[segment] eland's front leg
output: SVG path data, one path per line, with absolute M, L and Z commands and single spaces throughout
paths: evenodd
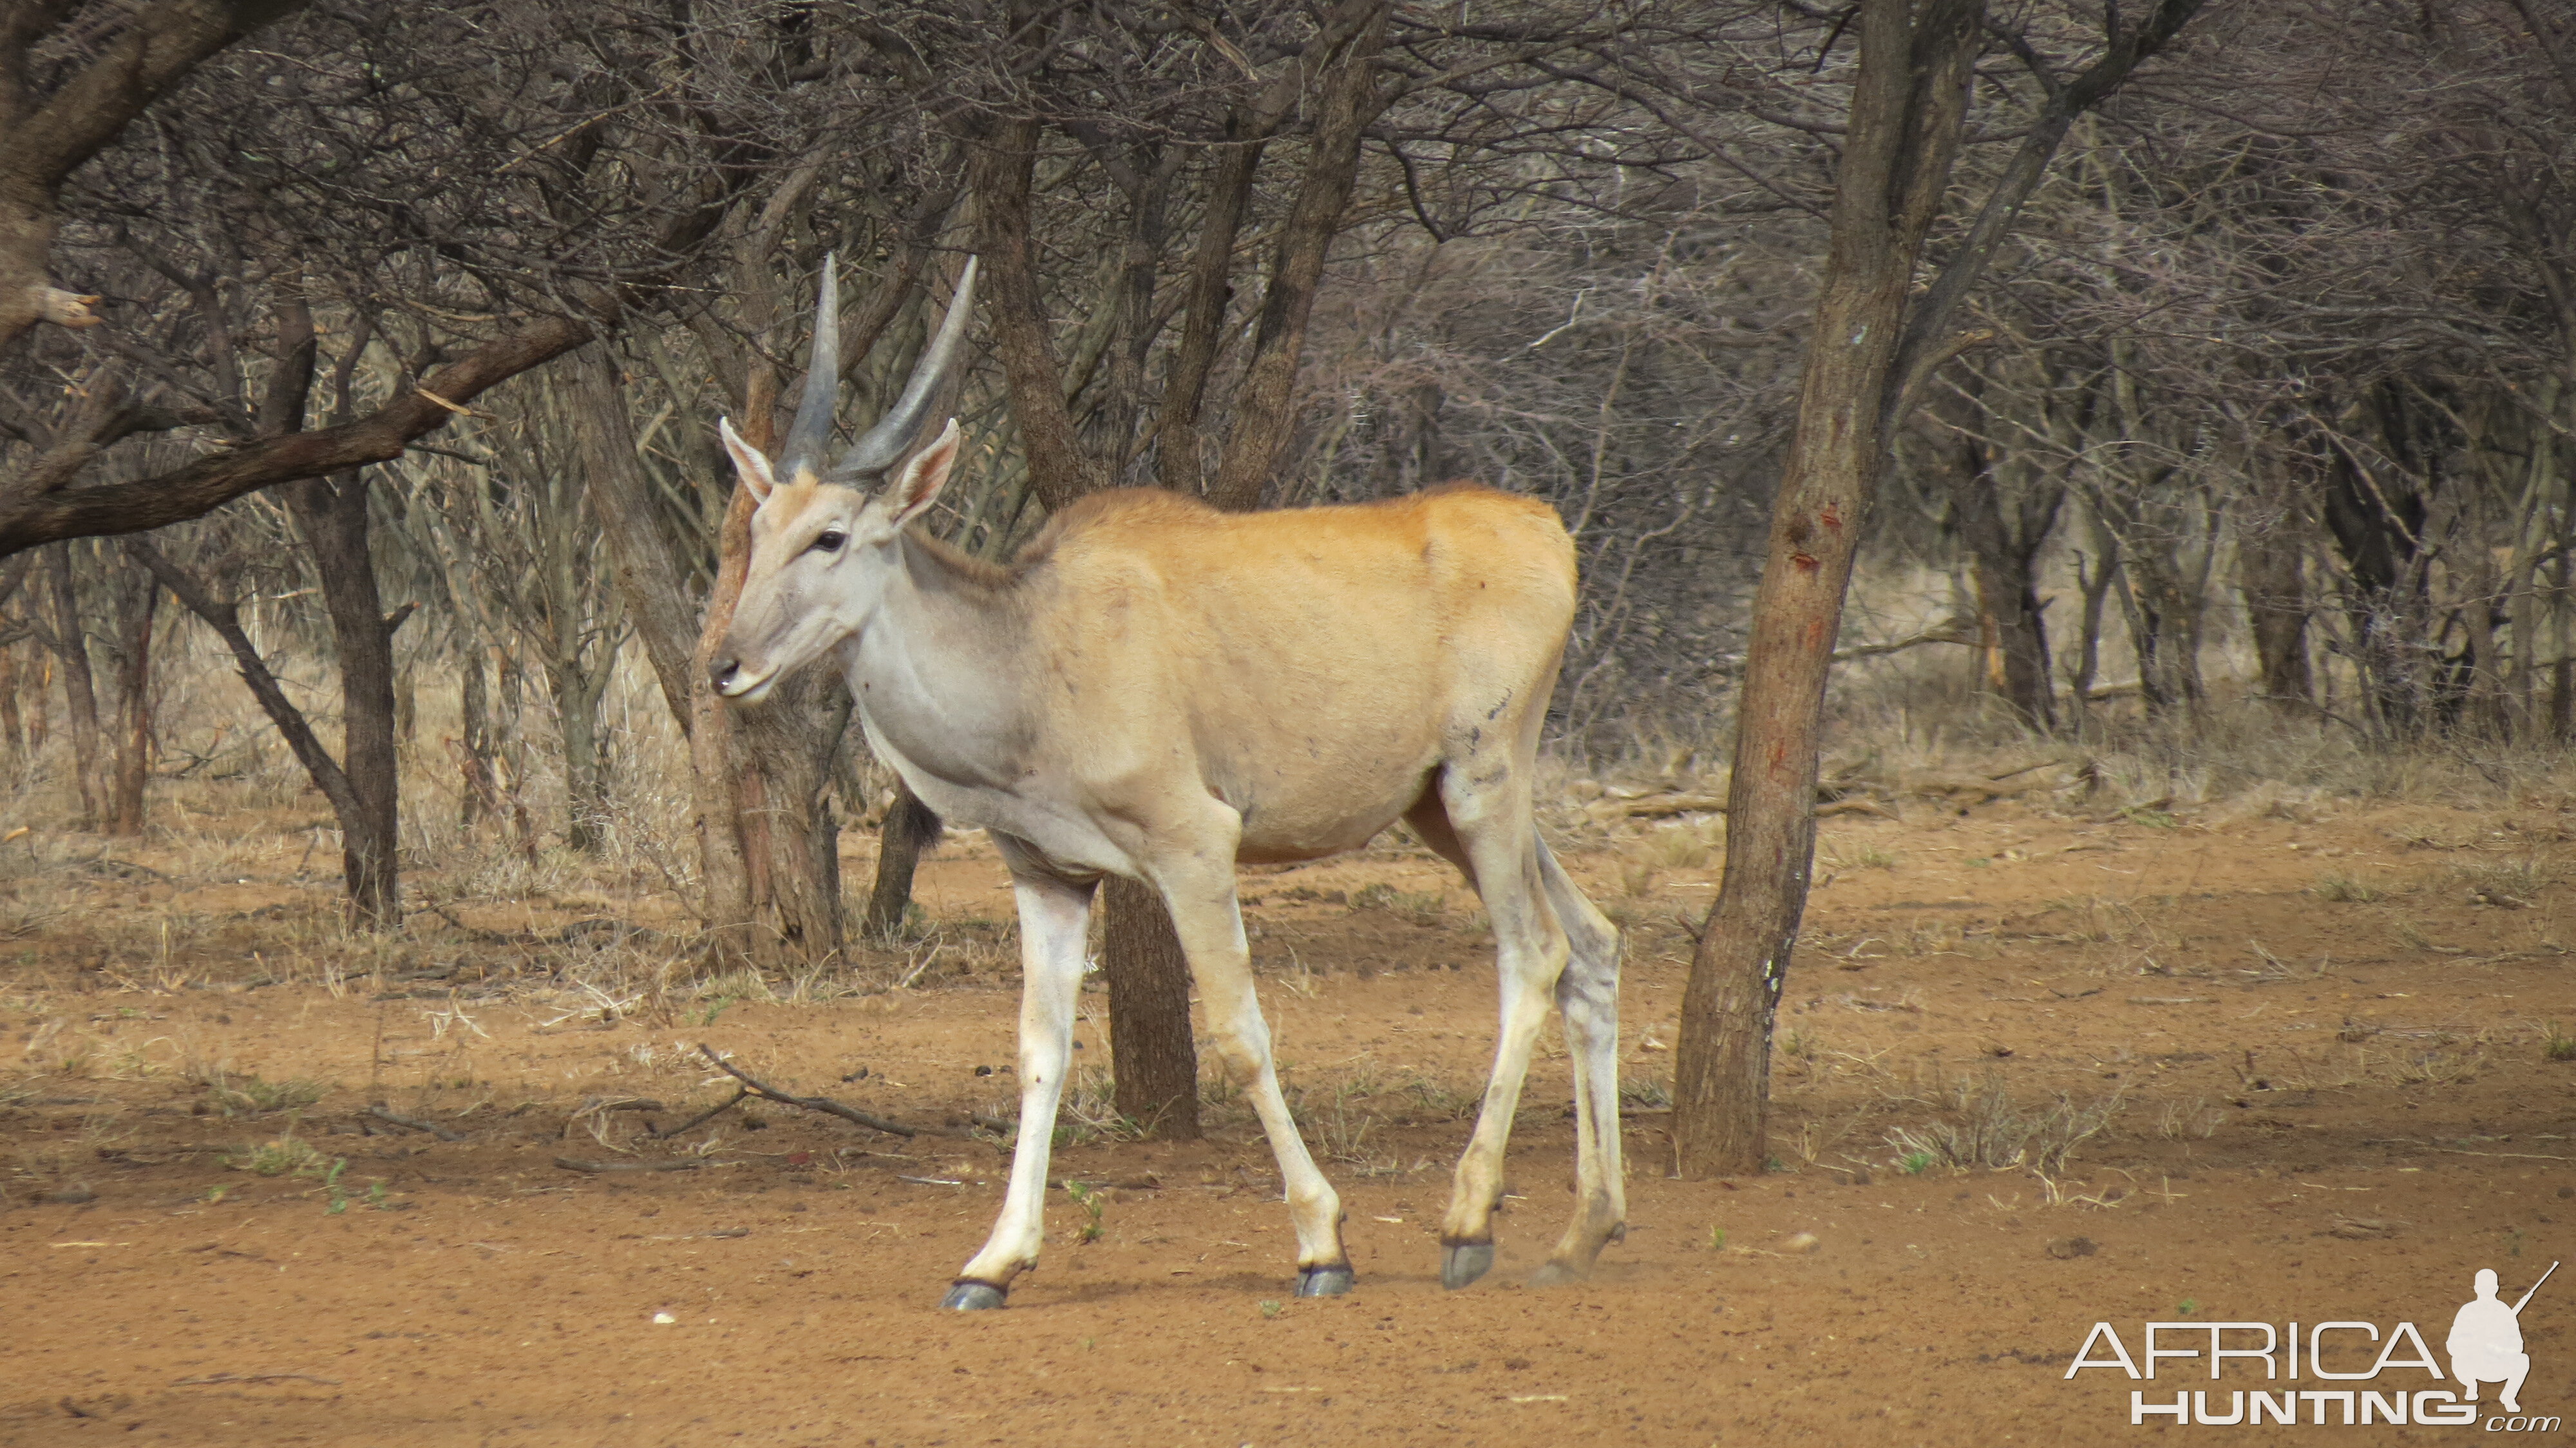
M 985 1245 L 963 1269 L 941 1306 L 965 1310 L 1003 1307 L 1012 1279 L 1037 1263 L 1043 1237 L 1043 1212 L 1053 1128 L 1071 1055 L 1071 1032 L 1083 969 L 1087 930 L 1095 883 L 1073 885 L 1014 865 L 1013 876 L 1020 920 L 1024 982 L 1020 1029 L 1019 1070 L 1022 1094 L 1013 1164 L 1003 1208 Z

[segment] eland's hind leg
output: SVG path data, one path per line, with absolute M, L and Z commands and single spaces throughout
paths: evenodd
M 1555 988 L 1573 1069 L 1578 1141 L 1576 1208 L 1563 1237 L 1532 1283 L 1544 1286 L 1587 1276 L 1604 1245 L 1625 1235 L 1617 1061 L 1620 940 L 1615 926 L 1583 895 L 1541 840 L 1537 845 L 1539 872 L 1548 901 L 1569 942 L 1570 959 Z
M 1012 1167 L 1004 1205 L 983 1248 L 964 1267 L 941 1306 L 959 1309 L 1002 1308 L 1014 1277 L 1036 1264 L 1043 1238 L 1043 1211 L 1054 1123 L 1071 1054 L 1071 1032 L 1083 968 L 1089 915 L 1096 883 L 1070 884 L 1033 869 L 1016 841 L 997 834 L 993 836 L 1011 867 L 1020 918 L 1023 977 L 1019 1064 L 1022 1098 Z
M 1496 938 L 1500 1019 L 1493 1065 L 1473 1136 L 1456 1169 L 1452 1198 L 1442 1228 L 1444 1287 L 1466 1287 L 1490 1270 L 1494 1255 L 1491 1216 L 1502 1192 L 1504 1154 L 1531 1055 L 1568 957 L 1568 939 L 1545 895 L 1525 761 L 1486 756 L 1451 762 L 1441 773 L 1438 804 L 1447 829 L 1485 905 Z M 1418 829 L 1429 815 L 1428 801 L 1416 810 Z M 1440 845 L 1426 829 L 1425 840 Z

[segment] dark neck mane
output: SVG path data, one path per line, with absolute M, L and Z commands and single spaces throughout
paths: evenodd
M 906 568 L 918 584 L 962 586 L 979 592 L 994 593 L 1007 590 L 1023 570 L 1024 558 L 1006 566 L 977 558 L 919 528 L 907 528 L 902 536 L 902 550 Z
M 1218 515 L 1201 501 L 1155 488 L 1123 488 L 1086 495 L 1051 516 L 1035 537 L 1022 546 L 1007 565 L 974 557 L 916 527 L 903 533 L 906 563 L 917 583 L 929 586 L 966 587 L 989 594 L 1005 593 L 1050 557 L 1064 540 L 1117 518 L 1152 517 L 1197 520 Z

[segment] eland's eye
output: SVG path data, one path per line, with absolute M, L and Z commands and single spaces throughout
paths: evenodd
M 839 551 L 846 540 L 846 534 L 838 530 L 827 530 L 818 535 L 811 546 L 815 550 L 830 553 Z

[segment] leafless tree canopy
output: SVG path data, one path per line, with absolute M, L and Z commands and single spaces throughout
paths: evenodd
M 601 711 L 621 659 L 648 674 L 701 764 L 697 855 L 669 875 L 709 918 L 744 918 L 802 951 L 837 948 L 837 885 L 813 841 L 878 810 L 828 681 L 737 727 L 693 680 L 702 620 L 725 603 L 732 486 L 711 439 L 719 415 L 765 443 L 800 381 L 808 301 L 827 252 L 842 259 L 847 423 L 883 405 L 969 252 L 988 278 L 962 410 L 971 465 L 935 526 L 979 554 L 1004 555 L 1081 492 L 1120 484 L 1183 488 L 1233 508 L 1374 498 L 1462 475 L 1549 499 L 1578 533 L 1587 590 L 1556 713 L 1565 747 L 1595 757 L 1723 736 L 1772 492 L 1781 471 L 1850 115 L 1856 41 L 1840 6 L 1532 0 L 1481 10 L 1356 1 L 1168 8 L 975 0 L 933 7 L 788 0 L 426 6 L 98 2 L 0 5 L 0 536 L 12 637 L 83 738 L 78 780 L 99 822 L 139 819 L 116 795 L 169 736 L 148 717 L 152 642 L 235 615 L 248 663 L 322 653 L 346 693 L 286 701 L 357 813 L 391 812 L 402 750 L 468 780 L 469 809 L 523 839 L 593 847 L 613 825 L 620 753 Z M 1911 411 L 1862 567 L 1945 579 L 1948 616 L 1854 622 L 1847 647 L 1927 639 L 1992 702 L 1992 727 L 2070 734 L 2194 716 L 2247 698 L 2360 743 L 2565 738 L 2576 719 L 2567 464 L 2576 408 L 2575 21 L 2525 0 L 2214 4 L 2106 100 L 2081 92 L 2141 13 L 2044 0 L 1979 14 L 1961 153 L 1930 223 L 1922 284 L 1952 320 L 1899 363 Z M 396 741 L 423 687 L 459 701 L 454 745 Z M 349 858 L 393 911 L 391 820 Z M 704 780 L 778 769 L 731 794 Z

